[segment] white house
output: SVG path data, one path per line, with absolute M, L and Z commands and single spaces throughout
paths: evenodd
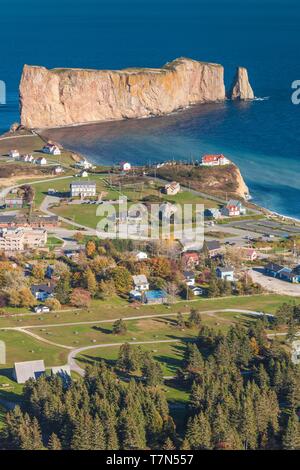
M 121 162 L 120 165 L 121 170 L 123 171 L 127 171 L 131 170 L 131 164 L 128 162 Z
M 9 156 L 12 158 L 19 158 L 20 156 L 20 154 L 18 150 L 14 149 L 9 151 Z
M 168 195 L 176 195 L 180 190 L 180 185 L 178 182 L 174 181 L 170 183 L 169 183 L 164 186 L 163 192 L 167 194 Z
M 294 364 L 299 364 L 300 362 L 300 341 L 298 340 L 294 340 L 292 343 L 292 348 L 291 359 Z
M 133 277 L 132 275 L 135 288 L 135 290 L 140 292 L 149 290 L 149 284 L 146 276 L 142 274 L 140 275 L 134 275 Z
M 48 143 L 43 147 L 42 151 L 45 153 L 53 155 L 60 155 L 61 153 L 61 152 L 58 146 L 54 144 L 50 143 Z
M 220 266 L 216 268 L 216 274 L 219 279 L 230 281 L 234 281 L 234 270 L 231 266 L 227 266 L 221 267 Z
M 60 166 L 56 166 L 54 169 L 55 174 L 60 174 L 64 172 L 64 169 Z
M 36 160 L 36 164 L 40 165 L 42 166 L 47 165 L 47 159 L 44 157 L 42 157 Z
M 186 271 L 183 273 L 185 278 L 185 282 L 187 286 L 191 287 L 195 285 L 195 274 L 191 271 Z
M 88 177 L 88 172 L 85 170 L 83 170 L 79 175 L 79 176 L 84 178 Z
M 242 201 L 230 199 L 228 202 L 221 210 L 221 212 L 223 215 L 231 217 L 232 216 L 236 216 L 245 215 L 246 213 L 246 209 L 241 202 Z
M 214 155 L 216 154 L 211 154 L 209 155 L 204 155 L 202 158 L 202 165 L 205 166 L 218 166 L 225 165 L 230 163 L 230 160 L 228 159 L 222 154 Z
M 143 260 L 147 259 L 148 257 L 147 253 L 145 252 L 139 251 L 141 252 L 136 253 L 135 256 L 136 260 L 140 261 Z
M 29 162 L 33 162 L 34 159 L 32 155 L 30 154 L 26 154 L 20 157 L 22 161 Z

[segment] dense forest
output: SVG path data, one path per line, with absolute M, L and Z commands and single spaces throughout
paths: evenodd
M 1 448 L 6 449 L 71 449 L 78 450 L 93 449 L 104 450 L 127 449 L 235 449 L 300 449 L 300 433 L 298 411 L 300 404 L 300 368 L 292 363 L 289 355 L 276 340 L 272 342 L 266 337 L 264 321 L 259 320 L 248 329 L 238 326 L 231 327 L 227 333 L 223 334 L 206 326 L 200 326 L 197 341 L 187 343 L 182 365 L 175 380 L 190 391 L 190 398 L 185 410 L 185 422 L 176 427 L 176 410 L 169 408 L 164 389 L 161 367 L 151 356 L 140 348 L 126 344 L 121 347 L 118 360 L 112 369 L 103 362 L 89 366 L 84 379 L 66 383 L 59 378 L 42 377 L 35 381 L 28 381 L 24 389 L 23 404 L 7 414 L 6 423 L 1 435 Z

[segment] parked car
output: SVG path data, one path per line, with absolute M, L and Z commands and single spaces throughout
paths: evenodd
M 34 308 L 34 312 L 37 313 L 46 313 L 50 312 L 50 308 L 44 305 L 39 305 L 35 307 Z
M 194 296 L 199 296 L 203 294 L 203 292 L 202 288 L 198 287 L 194 287 L 192 290 Z

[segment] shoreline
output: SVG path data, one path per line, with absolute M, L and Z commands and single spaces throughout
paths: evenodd
M 253 199 L 249 188 L 249 193 L 250 199 L 244 199 L 246 203 L 248 203 L 255 207 L 256 210 L 260 211 L 266 215 L 266 217 L 270 217 L 279 218 L 283 221 L 289 221 L 297 225 L 300 224 L 300 219 L 295 217 L 282 214 L 253 202 L 252 203 Z M 101 163 L 92 161 L 86 156 L 80 152 L 76 151 L 76 152 L 63 146 L 60 142 L 57 142 L 61 149 L 71 153 L 71 154 L 75 155 L 83 160 L 93 164 L 94 165 L 101 166 Z M 25 129 L 33 136 L 39 136 L 42 140 L 46 142 L 47 138 L 39 133 L 43 130 L 41 129 Z M 9 135 L 10 133 L 14 134 L 9 128 L 7 131 L 0 135 L 0 140 L 10 138 L 16 138 L 16 135 Z M 77 124 L 70 126 L 60 126 L 60 128 L 71 128 L 81 126 L 83 124 Z M 182 108 L 169 114 L 179 113 L 186 108 Z M 151 119 L 151 116 L 140 117 L 139 119 Z M 116 122 L 121 120 L 112 120 L 109 122 Z M 240 171 L 239 167 L 233 162 L 232 162 L 239 170 Z M 87 125 L 92 123 L 84 124 L 83 125 Z M 48 128 L 49 131 L 53 128 Z M 110 166 L 108 165 L 102 165 L 105 166 Z M 192 105 L 187 106 L 191 107 Z M 123 121 L 127 119 L 123 119 Z

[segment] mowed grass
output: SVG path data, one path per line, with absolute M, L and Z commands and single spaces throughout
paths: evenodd
M 221 298 L 209 299 L 200 299 L 189 301 L 180 301 L 169 306 L 163 305 L 142 305 L 138 307 L 129 304 L 126 300 L 116 297 L 104 301 L 100 300 L 93 300 L 91 306 L 86 310 L 74 310 L 72 309 L 60 312 L 51 312 L 41 315 L 33 315 L 28 312 L 28 315 L 0 317 L 0 328 L 4 328 L 9 326 L 16 327 L 22 327 L 34 325 L 60 324 L 70 322 L 74 323 L 91 321 L 114 320 L 120 318 L 154 315 L 158 315 L 183 313 L 187 313 L 193 308 L 197 308 L 201 312 L 222 309 L 245 309 L 270 313 L 275 313 L 279 306 L 285 302 L 299 303 L 294 297 L 274 294 L 262 294 L 260 295 Z M 14 309 L 10 308 L 5 310 L 9 313 L 27 312 L 23 309 Z
M 193 339 L 199 329 L 186 329 L 181 330 L 177 328 L 175 318 L 148 318 L 137 320 L 130 320 L 126 322 L 127 332 L 121 335 L 112 334 L 113 324 L 109 323 L 90 325 L 84 325 L 64 326 L 33 328 L 30 331 L 44 338 L 56 343 L 74 347 L 89 346 L 94 344 L 111 344 L 129 342 L 140 342 L 144 341 L 157 342 L 167 340 L 179 340 L 183 339 L 188 340 Z
M 0 364 L 0 374 L 3 369 L 11 368 L 15 362 L 18 362 L 43 359 L 47 367 L 58 365 L 62 365 L 66 363 L 68 350 L 49 345 L 37 340 L 19 331 L 5 330 L 0 330 L 0 340 L 4 341 L 6 346 L 6 364 Z
M 97 213 L 97 205 L 77 205 L 73 204 L 71 205 L 63 205 L 59 207 L 52 208 L 51 211 L 57 215 L 64 218 L 68 219 L 71 223 L 75 223 L 91 228 L 96 228 L 98 223 L 102 217 L 97 216 L 96 211 Z
M 73 222 L 92 228 L 96 228 L 97 224 L 101 218 L 96 215 L 97 207 L 96 205 L 84 205 L 84 211 L 81 205 L 73 205 L 65 204 L 57 208 L 53 208 L 53 212 L 60 216 L 68 219 Z M 97 188 L 98 194 L 101 190 L 107 192 L 107 194 L 104 198 L 104 200 L 117 200 L 121 194 L 124 195 L 128 198 L 128 202 L 140 202 L 143 197 L 151 195 L 157 195 L 157 190 L 156 192 L 151 189 L 147 189 L 142 192 L 138 192 L 123 190 L 121 193 L 117 190 L 108 190 L 103 181 L 102 185 L 97 183 Z M 174 196 L 161 195 L 161 202 L 168 201 L 180 204 L 188 203 L 193 204 L 203 204 L 207 207 L 214 207 L 217 205 L 213 202 L 196 196 L 188 192 L 184 192 Z M 68 190 L 63 187 L 64 192 Z M 39 200 L 39 196 L 37 194 L 37 200 Z M 90 179 L 94 179 L 92 175 Z M 69 180 L 69 184 L 73 180 Z
M 182 366 L 182 362 L 187 342 L 183 339 L 179 340 L 175 343 L 170 343 L 144 344 L 139 347 L 144 351 L 150 352 L 153 358 L 161 364 L 164 376 L 174 376 L 178 368 Z M 116 347 L 106 347 L 88 350 L 77 356 L 78 363 L 83 367 L 88 364 L 95 362 L 99 362 L 104 359 L 110 366 L 115 366 L 118 358 L 120 346 Z M 191 339 L 197 339 L 194 335 Z

